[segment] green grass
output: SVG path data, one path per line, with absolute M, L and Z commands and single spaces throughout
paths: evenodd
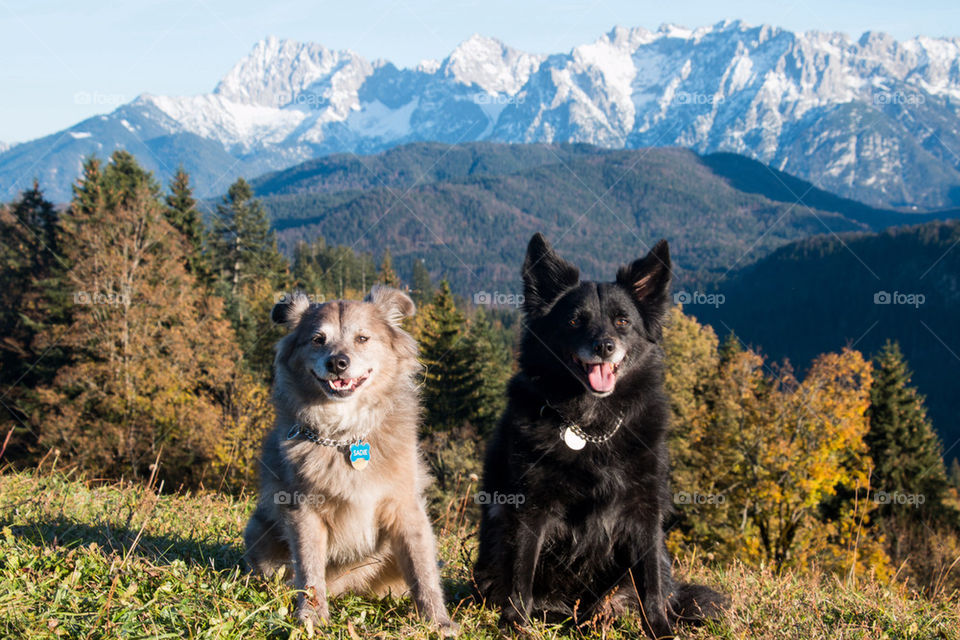
M 252 497 L 235 498 L 212 493 L 161 495 L 147 487 L 79 481 L 58 473 L 10 472 L 0 475 L 0 638 L 296 638 L 306 636 L 291 617 L 295 592 L 279 581 L 248 575 L 241 566 L 243 524 L 252 507 Z M 960 638 L 960 601 L 955 597 L 932 603 L 898 588 L 870 583 L 852 585 L 828 576 L 787 574 L 779 576 L 738 565 L 711 569 L 694 562 L 677 568 L 684 576 L 712 584 L 733 595 L 734 609 L 727 619 L 708 628 L 682 631 L 681 638 L 781 638 L 790 639 L 903 638 Z M 345 597 L 332 602 L 330 623 L 318 633 L 325 638 L 430 638 L 430 630 L 418 621 L 408 601 Z M 474 550 L 474 532 L 454 505 L 437 518 L 445 587 L 453 602 L 469 593 L 469 558 Z M 539 626 L 528 633 L 530 638 L 640 638 L 635 620 L 623 619 L 609 628 L 574 629 Z M 465 638 L 499 638 L 495 612 L 465 601 L 451 606 Z

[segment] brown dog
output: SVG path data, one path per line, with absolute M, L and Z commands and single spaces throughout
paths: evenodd
M 446 612 L 439 579 L 434 538 L 424 505 L 423 490 L 429 479 L 416 446 L 420 409 L 414 377 L 418 369 L 416 341 L 399 326 L 404 317 L 414 314 L 414 304 L 406 294 L 394 289 L 375 286 L 363 302 L 343 301 L 315 304 L 299 294 L 273 307 L 272 319 L 290 330 L 276 347 L 274 397 L 277 423 L 263 445 L 260 501 L 245 530 L 248 563 L 256 570 L 269 574 L 283 567 L 292 568 L 295 588 L 306 591 L 298 599 L 297 616 L 310 626 L 329 617 L 327 598 L 349 591 L 377 595 L 412 593 L 418 611 L 448 636 L 458 629 Z

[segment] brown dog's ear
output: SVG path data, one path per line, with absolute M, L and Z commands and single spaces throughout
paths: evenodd
M 561 295 L 579 282 L 579 269 L 557 255 L 542 234 L 536 233 L 529 242 L 522 273 L 524 288 L 524 311 L 528 317 L 535 318 L 546 314 Z
M 311 303 L 307 295 L 298 291 L 291 295 L 283 294 L 273 308 L 271 314 L 271 318 L 274 323 L 285 326 L 289 329 L 295 328 L 299 323 L 304 314 L 310 306 Z
M 368 295 L 364 298 L 364 302 L 375 304 L 381 312 L 389 324 L 396 327 L 400 326 L 404 318 L 414 315 L 416 309 L 413 300 L 405 293 L 392 287 L 381 285 L 374 285 Z
M 616 280 L 618 284 L 629 292 L 650 330 L 659 337 L 663 317 L 667 310 L 669 299 L 669 289 L 671 278 L 671 262 L 667 240 L 661 239 L 645 257 L 619 269 Z

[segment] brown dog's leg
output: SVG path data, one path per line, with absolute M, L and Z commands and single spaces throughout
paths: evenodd
M 419 613 L 438 626 L 444 636 L 454 636 L 458 630 L 458 625 L 450 619 L 447 613 L 441 588 L 437 560 L 436 546 L 430 522 L 422 505 L 418 501 L 398 510 L 395 525 L 395 548 L 400 567 L 411 589 Z
M 294 587 L 307 593 L 298 597 L 297 615 L 304 623 L 316 624 L 329 618 L 326 587 L 327 538 L 328 534 L 326 525 L 315 511 L 307 507 L 300 506 L 289 509 L 286 518 L 286 534 L 292 551 L 294 570 Z

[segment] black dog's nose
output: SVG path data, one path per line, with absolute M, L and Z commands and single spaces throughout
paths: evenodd
M 343 372 L 349 367 L 350 363 L 348 356 L 341 354 L 329 356 L 326 365 L 329 372 L 338 374 Z
M 601 357 L 609 357 L 615 352 L 616 346 L 612 338 L 601 338 L 594 343 L 594 350 L 595 354 Z

